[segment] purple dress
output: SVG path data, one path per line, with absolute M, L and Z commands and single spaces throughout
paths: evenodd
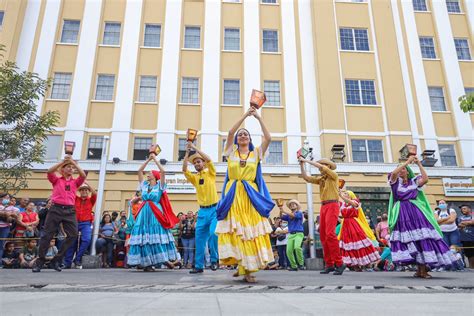
M 416 205 L 410 202 L 410 200 L 415 200 L 421 187 L 418 186 L 418 181 L 422 176 L 418 176 L 407 181 L 407 184 L 403 184 L 403 180 L 399 177 L 394 183 L 390 182 L 394 203 L 400 200 L 400 206 L 399 215 L 393 230 L 390 235 L 390 245 L 393 262 L 398 265 L 417 264 L 425 264 L 431 267 L 451 266 L 456 260 L 441 236 Z

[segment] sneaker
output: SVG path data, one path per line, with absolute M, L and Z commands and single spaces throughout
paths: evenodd
M 202 269 L 201 269 L 194 268 L 188 272 L 191 274 L 195 274 L 202 273 L 205 271 Z
M 293 271 L 294 272 L 298 271 L 298 268 L 289 267 L 287 270 L 289 271 Z
M 77 263 L 74 265 L 75 269 L 82 269 L 83 268 L 82 265 L 83 264 Z
M 218 267 L 217 263 L 212 263 L 210 267 L 212 271 L 216 271 L 218 268 Z
M 306 267 L 303 265 L 301 265 L 297 267 L 299 268 L 297 269 L 302 270 L 306 270 Z
M 335 268 L 335 270 L 333 274 L 334 275 L 342 275 L 346 267 L 346 266 L 347 265 L 343 264 L 340 266 Z
M 328 273 L 333 272 L 335 271 L 335 267 L 333 266 L 331 267 L 326 267 L 324 270 L 320 271 L 320 274 L 330 274 Z
M 42 266 L 43 268 L 43 263 L 38 260 L 35 265 L 32 269 L 32 272 L 36 273 L 41 272 Z

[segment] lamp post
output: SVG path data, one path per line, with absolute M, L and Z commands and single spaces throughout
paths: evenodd
M 109 136 L 104 136 L 103 141 L 102 150 L 102 154 L 100 164 L 99 178 L 97 194 L 96 210 L 95 211 L 94 220 L 93 233 L 91 247 L 91 255 L 96 255 L 96 249 L 95 245 L 98 238 L 99 228 L 101 219 L 102 207 L 104 196 L 104 191 L 106 171 L 107 159 L 107 153 L 109 138 Z
M 313 201 L 313 197 L 312 184 L 307 182 L 306 185 L 307 200 L 308 210 L 307 209 L 308 215 L 308 231 L 309 237 L 308 235 L 309 240 L 310 258 L 315 258 L 315 250 L 313 242 L 314 234 L 314 218 Z M 312 149 L 310 148 L 308 139 L 304 139 L 304 148 L 309 151 L 308 159 L 311 160 L 313 159 Z M 305 168 L 311 175 L 311 165 L 306 162 Z

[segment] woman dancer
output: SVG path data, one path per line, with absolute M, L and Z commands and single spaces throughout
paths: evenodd
M 173 236 L 170 230 L 178 221 L 171 208 L 166 192 L 165 175 L 165 171 L 163 167 L 156 158 L 155 154 L 150 154 L 150 156 L 142 165 L 138 171 L 138 175 L 143 203 L 141 205 L 130 233 L 128 260 L 128 265 L 142 267 L 146 271 L 153 271 L 155 265 L 164 264 L 171 269 L 176 265 L 172 262 L 180 258 L 175 245 Z M 144 170 L 148 163 L 153 160 L 160 169 L 147 173 L 147 181 L 144 181 Z
M 270 196 L 263 179 L 260 162 L 270 143 L 271 137 L 260 116 L 254 108 L 250 108 L 235 124 L 229 132 L 226 143 L 225 154 L 228 158 L 228 169 L 222 194 L 222 198 L 217 207 L 217 216 L 218 222 L 216 230 L 218 237 L 218 248 L 221 265 L 238 265 L 238 270 L 233 277 L 244 276 L 244 281 L 255 284 L 256 280 L 252 273 L 265 268 L 268 262 L 274 261 L 269 235 L 273 231 L 268 220 L 269 213 L 275 205 Z M 243 128 L 238 128 L 249 115 L 255 117 L 259 122 L 263 132 L 263 139 L 261 147 L 254 147 L 249 132 Z
M 413 276 L 426 279 L 432 277 L 427 272 L 427 266 L 434 267 L 450 266 L 457 260 L 451 253 L 449 248 L 443 240 L 441 231 L 422 188 L 428 181 L 428 177 L 421 163 L 415 156 L 411 156 L 406 162 L 400 165 L 388 176 L 391 187 L 391 192 L 388 217 L 390 230 L 392 232 L 390 236 L 390 246 L 392 253 L 393 262 L 398 265 L 417 264 L 418 270 Z M 416 163 L 420 169 L 421 175 L 416 176 L 408 165 L 412 163 Z
M 375 262 L 380 259 L 380 255 L 373 245 L 370 237 L 376 239 L 369 227 L 359 201 L 355 194 L 351 191 L 341 191 L 339 193 L 342 200 L 340 208 L 343 219 L 339 235 L 339 243 L 342 257 L 344 264 L 354 267 L 357 271 L 361 271 L 360 268 Z M 370 236 L 367 235 L 366 231 L 370 231 Z

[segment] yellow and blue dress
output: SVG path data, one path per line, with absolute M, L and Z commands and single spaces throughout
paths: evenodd
M 267 217 L 274 206 L 263 179 L 260 167 L 261 156 L 259 147 L 253 149 L 245 161 L 240 156 L 235 144 L 232 151 L 228 158 L 228 169 L 222 198 L 218 206 L 218 222 L 216 230 L 218 237 L 218 246 L 220 263 L 224 265 L 238 265 L 238 271 L 240 275 L 257 271 L 266 267 L 267 263 L 274 260 L 269 234 L 273 231 Z

